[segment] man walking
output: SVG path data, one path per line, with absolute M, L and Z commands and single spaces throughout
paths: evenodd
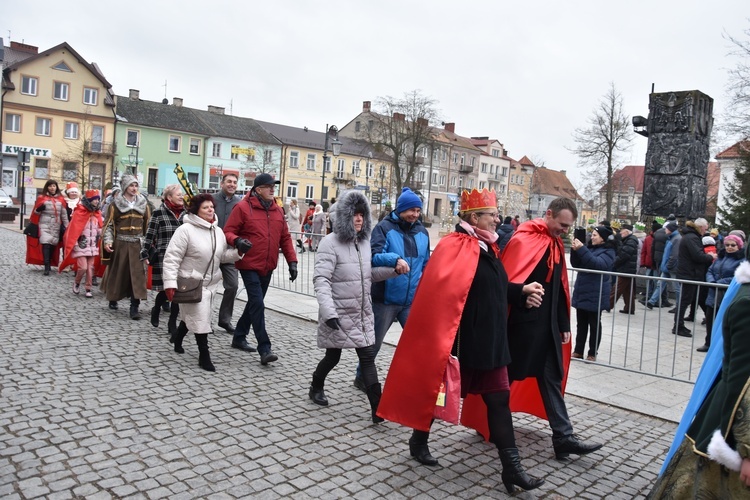
M 402 328 L 406 323 L 417 286 L 429 259 L 430 247 L 429 233 L 419 220 L 422 207 L 422 200 L 406 186 L 397 200 L 396 209 L 389 214 L 373 229 L 371 237 L 372 267 L 390 267 L 395 269 L 399 276 L 382 282 L 373 283 L 371 291 L 375 325 L 375 349 L 376 355 L 382 345 L 385 336 L 394 320 L 398 320 Z M 358 365 L 354 382 L 354 386 L 366 393 L 366 388 L 361 378 Z
M 512 361 L 508 368 L 513 392 L 511 403 L 512 410 L 526 412 L 547 419 L 552 430 L 552 441 L 556 457 L 563 460 L 571 454 L 584 455 L 600 449 L 603 444 L 582 442 L 574 433 L 563 397 L 563 381 L 566 376 L 570 360 L 570 296 L 563 243 L 560 236 L 568 231 L 576 221 L 578 213 L 574 201 L 564 198 L 557 198 L 551 202 L 543 218 L 528 221 L 520 225 L 503 252 L 502 261 L 511 282 L 528 284 L 536 281 L 544 286 L 542 306 L 534 309 L 512 308 L 509 317 L 509 343 Z
M 234 263 L 220 264 L 223 282 L 224 292 L 219 311 L 218 326 L 223 329 L 228 333 L 233 334 L 235 330 L 231 323 L 234 304 L 238 288 L 238 273 Z M 222 178 L 219 192 L 213 195 L 215 210 L 219 227 L 223 229 L 232 210 L 242 199 L 236 192 L 238 184 L 238 178 L 236 174 L 232 173 L 227 173 Z
M 613 268 L 614 272 L 636 275 L 638 266 L 639 246 L 637 237 L 633 233 L 633 226 L 629 224 L 623 224 L 620 230 L 621 244 L 619 247 Z M 610 297 L 610 309 L 613 309 L 619 298 L 623 296 L 625 303 L 624 308 L 618 312 L 626 314 L 635 314 L 635 298 L 633 278 L 631 277 L 618 276 L 616 282 L 616 287 L 611 288 Z
M 224 227 L 227 242 L 237 248 L 244 257 L 235 264 L 243 280 L 247 296 L 247 303 L 234 332 L 232 347 L 248 352 L 256 351 L 245 341 L 251 325 L 258 343 L 257 351 L 260 356 L 261 365 L 265 365 L 278 359 L 277 355 L 271 350 L 271 342 L 266 329 L 264 299 L 274 270 L 277 266 L 279 249 L 283 252 L 289 267 L 289 279 L 292 283 L 297 278 L 297 257 L 282 209 L 276 203 L 274 197 L 275 184 L 280 184 L 270 174 L 262 173 L 255 178 L 252 190 L 231 212 Z
M 670 278 L 676 270 L 678 256 L 681 237 L 678 230 L 678 226 L 676 221 L 668 221 L 658 232 L 663 230 L 666 242 L 665 246 L 661 252 L 660 267 L 660 277 Z M 649 310 L 655 307 L 670 307 L 673 305 L 668 300 L 668 288 L 669 282 L 658 280 L 652 294 L 645 304 Z M 679 283 L 674 283 L 675 296 L 679 301 Z

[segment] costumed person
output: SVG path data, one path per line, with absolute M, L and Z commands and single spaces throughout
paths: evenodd
M 308 206 L 309 207 L 305 215 L 303 223 L 303 229 L 306 235 L 305 243 L 308 245 L 308 250 L 313 251 L 312 242 L 312 235 L 313 219 L 315 212 L 316 203 L 311 200 Z
M 735 278 L 727 291 L 715 321 L 711 345 L 696 382 L 694 389 L 659 477 L 648 499 L 700 498 L 748 498 L 750 483 L 750 313 L 750 263 L 744 262 L 736 269 Z
M 334 232 L 324 237 L 319 246 L 315 261 L 313 280 L 315 292 L 319 306 L 317 346 L 325 349 L 325 356 L 318 364 L 313 374 L 309 397 L 316 404 L 327 407 L 328 401 L 323 390 L 327 375 L 340 361 L 342 350 L 354 348 L 362 366 L 362 375 L 371 409 L 372 423 L 382 422 L 382 418 L 375 416 L 382 391 L 375 365 L 375 342 L 374 319 L 371 297 L 371 285 L 373 281 L 380 281 L 397 276 L 394 267 L 371 267 L 371 257 L 370 238 L 372 223 L 369 205 L 365 196 L 360 191 L 352 190 L 343 193 L 337 204 Z
M 62 236 L 69 222 L 65 199 L 60 193 L 57 181 L 50 179 L 45 184 L 41 194 L 37 199 L 30 217 L 30 230 L 26 231 L 27 237 L 27 245 L 26 264 L 44 265 L 44 276 L 49 276 L 51 266 L 57 266 L 59 262 L 59 249 L 62 245 Z M 37 229 L 33 230 L 34 225 Z
M 199 352 L 198 364 L 204 370 L 214 372 L 215 368 L 210 358 L 208 334 L 213 333 L 211 325 L 212 303 L 222 278 L 220 264 L 238 261 L 240 257 L 236 249 L 228 247 L 224 233 L 218 225 L 218 220 L 215 214 L 213 197 L 209 194 L 199 194 L 191 198 L 188 212 L 184 215 L 182 224 L 177 228 L 168 245 L 163 260 L 162 274 L 165 294 L 168 300 L 172 301 L 177 287 L 178 277 L 193 278 L 202 278 L 202 291 L 201 300 L 196 303 L 184 303 L 180 305 L 180 324 L 170 340 L 174 345 L 174 352 L 181 354 L 185 352 L 182 343 L 188 331 L 194 332 Z
M 577 331 L 574 350 L 572 354 L 573 358 L 582 359 L 584 353 L 587 337 L 589 341 L 587 361 L 595 361 L 602 335 L 601 314 L 602 310 L 610 310 L 610 292 L 611 282 L 608 276 L 601 274 L 588 273 L 582 271 L 577 274 L 572 300 L 572 306 L 576 309 Z M 604 226 L 598 226 L 592 232 L 588 246 L 576 238 L 572 241 L 570 259 L 572 267 L 602 271 L 612 271 L 615 258 L 615 245 L 612 231 Z
M 547 420 L 552 430 L 552 443 L 557 460 L 565 459 L 571 454 L 584 455 L 602 448 L 601 443 L 584 443 L 574 433 L 563 397 L 571 355 L 570 310 L 570 295 L 562 236 L 574 225 L 578 214 L 575 202 L 566 198 L 557 198 L 550 203 L 543 217 L 524 222 L 517 229 L 502 254 L 502 260 L 510 281 L 522 283 L 539 282 L 544 288 L 543 301 L 539 309 L 511 308 L 508 321 L 508 337 L 511 359 L 508 372 L 511 383 L 511 411 L 528 413 Z M 478 398 L 468 398 L 463 407 L 463 419 L 468 422 L 475 422 L 486 413 L 483 402 Z M 484 434 L 487 428 L 480 428 Z
M 141 316 L 139 310 L 140 301 L 147 298 L 145 259 L 141 260 L 141 247 L 148 225 L 150 214 L 147 198 L 138 191 L 139 184 L 137 178 L 129 174 L 124 174 L 121 180 L 122 191 L 116 194 L 105 217 L 101 253 L 103 263 L 108 264 L 100 288 L 106 295 L 111 310 L 118 310 L 118 301 L 130 296 L 130 319 L 139 320 Z
M 140 256 L 152 269 L 152 291 L 157 292 L 154 305 L 151 310 L 150 321 L 155 328 L 159 326 L 159 318 L 162 308 L 167 301 L 162 278 L 162 270 L 164 255 L 170 240 L 181 223 L 181 217 L 184 211 L 184 200 L 181 186 L 177 184 L 172 184 L 165 187 L 162 194 L 163 204 L 154 211 L 149 221 Z M 176 322 L 179 311 L 179 304 L 172 304 L 170 308 L 170 314 L 168 322 L 168 331 L 171 336 L 176 330 Z
M 535 282 L 526 285 L 510 283 L 499 257 L 496 228 L 499 219 L 495 191 L 463 191 L 461 198 L 461 220 L 455 231 L 442 239 L 431 256 L 416 293 L 408 320 L 391 363 L 380 404 L 378 416 L 414 428 L 409 444 L 410 454 L 423 465 L 437 465 L 438 461 L 431 455 L 427 443 L 440 388 L 450 355 L 458 356 L 461 376 L 461 396 L 478 398 L 485 403 L 484 429 L 489 428 L 489 440 L 497 447 L 502 465 L 502 482 L 511 493 L 517 485 L 527 490 L 539 487 L 544 481 L 529 476 L 523 469 L 515 442 L 511 413 L 508 404 L 510 392 L 507 366 L 510 361 L 506 332 L 508 305 L 524 309 L 538 306 L 542 301 L 543 286 Z M 468 425 L 462 416 L 461 424 Z
M 72 291 L 76 295 L 80 293 L 80 286 L 85 274 L 85 298 L 93 297 L 92 290 L 96 259 L 99 254 L 99 247 L 102 234 L 103 220 L 99 209 L 100 199 L 99 190 L 87 190 L 85 195 L 75 207 L 72 218 L 64 236 L 64 252 L 65 258 L 58 268 L 61 273 L 67 266 L 75 264 L 76 272 Z
M 76 182 L 71 181 L 67 183 L 64 194 L 69 218 L 72 218 L 72 214 L 79 202 L 81 201 L 79 188 Z

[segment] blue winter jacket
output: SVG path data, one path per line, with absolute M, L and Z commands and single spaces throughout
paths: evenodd
M 411 304 L 423 271 L 429 259 L 430 249 L 429 234 L 419 220 L 412 225 L 404 221 L 393 211 L 373 229 L 371 237 L 372 267 L 395 267 L 399 258 L 403 259 L 409 264 L 410 272 L 382 282 L 373 283 L 371 291 L 373 301 L 388 304 L 407 306 Z
M 721 255 L 709 268 L 706 275 L 706 281 L 709 283 L 730 284 L 734 275 L 736 270 L 739 265 L 744 259 L 744 254 L 741 249 L 732 253 L 728 253 L 724 250 L 719 254 Z M 710 307 L 719 306 L 724 295 L 725 289 L 719 289 L 719 301 L 716 300 L 716 295 L 717 289 L 710 287 L 708 293 L 706 300 L 706 305 Z
M 572 307 L 588 311 L 610 310 L 610 299 L 609 299 L 611 284 L 610 276 L 599 274 L 579 272 L 577 276 L 572 298 Z M 582 247 L 576 251 L 571 253 L 571 267 L 604 271 L 612 271 L 616 255 L 615 249 L 605 244 L 600 245 Z

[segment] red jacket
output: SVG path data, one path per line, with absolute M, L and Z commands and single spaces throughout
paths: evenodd
M 653 230 L 645 239 L 642 246 L 640 257 L 640 265 L 646 267 L 650 269 L 656 269 L 653 260 L 652 252 L 653 242 Z
M 249 240 L 253 246 L 235 265 L 238 270 L 253 270 L 264 276 L 270 274 L 277 266 L 280 247 L 288 263 L 297 262 L 297 257 L 282 209 L 274 202 L 267 211 L 254 194 L 250 193 L 231 211 L 224 227 L 224 231 L 228 243 L 234 246 L 236 238 L 243 238 Z

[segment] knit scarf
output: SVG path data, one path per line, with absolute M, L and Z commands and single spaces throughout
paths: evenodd
M 265 200 L 256 192 L 254 195 L 265 209 L 267 211 L 268 211 L 274 202 L 274 200 Z
M 178 220 L 181 214 L 184 209 L 184 205 L 177 205 L 173 203 L 166 199 L 164 201 L 165 206 L 174 214 Z
M 487 247 L 492 249 L 496 257 L 499 257 L 500 252 L 497 244 L 496 243 L 499 237 L 498 233 L 478 228 L 478 227 L 471 225 L 467 222 L 462 220 L 459 224 L 468 234 L 478 239 L 487 245 Z

